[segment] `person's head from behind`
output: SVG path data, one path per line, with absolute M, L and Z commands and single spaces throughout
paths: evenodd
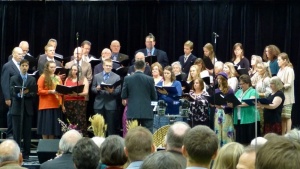
M 300 130 L 296 128 L 293 129 L 284 135 L 285 137 L 291 140 L 298 141 L 300 144 Z
M 99 163 L 100 157 L 99 149 L 95 143 L 89 138 L 83 138 L 79 140 L 73 149 L 73 151 L 72 155 L 74 164 L 77 169 L 96 169 Z
M 257 148 L 254 146 L 249 146 L 245 148 L 243 153 L 241 154 L 239 158 L 238 163 L 236 166 L 236 169 L 255 169 L 255 164 L 256 154 Z
M 199 125 L 192 128 L 192 129 L 188 131 L 184 139 L 183 144 L 182 151 L 187 160 L 187 166 L 200 166 L 208 168 L 210 164 L 211 160 L 213 160 L 216 156 L 218 148 L 218 139 L 214 131 L 212 131 L 209 127 L 201 125 Z
M 76 144 L 82 137 L 82 135 L 76 130 L 70 130 L 68 131 L 64 134 L 63 135 L 61 139 L 60 140 L 59 145 L 59 149 L 64 153 L 72 153 L 73 149 Z
M 168 130 L 166 137 L 166 149 L 169 150 L 173 150 L 181 152 L 181 149 L 183 144 L 183 140 L 187 132 L 191 129 L 189 125 L 187 123 L 183 122 L 175 122 L 173 125 L 172 124 Z
M 284 137 L 279 137 L 275 140 L 270 140 L 259 149 L 256 156 L 255 168 L 258 169 L 272 169 L 276 168 L 281 169 L 295 169 L 299 168 L 300 160 L 300 146 L 299 142 L 294 141 L 288 139 Z
M 18 163 L 21 167 L 23 160 L 22 155 L 20 151 L 20 149 L 17 143 L 13 140 L 4 140 L 0 145 L 0 164 L 8 162 L 13 163 L 11 162 Z
M 135 70 L 137 70 L 144 71 L 146 65 L 144 61 L 140 60 L 136 61 L 135 60 L 134 66 Z
M 126 133 L 125 142 L 125 152 L 130 162 L 138 161 L 142 161 L 144 158 L 150 154 L 155 151 L 155 147 L 153 143 L 153 140 L 151 132 L 146 128 L 144 127 L 139 126 L 129 130 L 128 131 L 127 135 Z
M 127 158 L 125 154 L 124 149 L 125 145 L 124 140 L 122 137 L 115 135 L 111 135 L 105 139 L 100 148 L 100 158 L 102 163 L 108 166 L 122 166 L 127 162 Z
M 168 152 L 164 151 L 158 151 L 146 157 L 143 163 L 140 168 L 141 169 L 181 169 L 182 167 L 175 157 L 174 156 L 174 155 Z
M 216 158 L 213 165 L 213 169 L 235 169 L 238 163 L 240 156 L 243 152 L 244 148 L 243 145 L 240 144 L 236 142 L 232 142 L 226 144 L 219 150 Z

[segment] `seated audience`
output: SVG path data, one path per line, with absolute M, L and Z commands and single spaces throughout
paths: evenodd
M 73 149 L 73 155 L 72 153 L 73 158 L 74 166 L 75 164 L 76 169 L 97 169 L 98 165 L 99 165 L 100 155 L 99 149 L 95 143 L 89 138 L 83 138 L 79 140 Z
M 146 157 L 155 151 L 155 146 L 153 142 L 152 134 L 151 133 L 148 129 L 144 127 L 139 126 L 129 130 L 128 131 L 127 135 L 126 133 L 125 142 L 125 146 L 124 150 L 126 155 L 127 156 L 130 163 L 127 169 L 136 169 L 140 167 Z
M 62 153 L 62 155 L 57 158 L 53 159 L 54 160 L 47 161 L 42 164 L 41 163 L 40 169 L 57 169 L 61 168 L 68 169 L 75 169 L 72 159 L 72 152 L 75 145 L 82 137 L 80 133 L 78 131 L 74 130 L 69 130 L 64 134 L 60 140 L 59 145 L 59 149 Z
M 166 151 L 169 152 L 174 155 L 175 159 L 181 164 L 181 168 L 184 169 L 186 168 L 186 160 L 182 153 L 182 149 L 181 149 L 183 144 L 183 140 L 187 132 L 191 129 L 189 125 L 187 123 L 183 122 L 174 122 L 176 123 L 172 124 L 168 130 L 166 137 Z
M 20 149 L 17 143 L 13 140 L 4 140 L 0 145 L 0 168 L 3 169 L 26 169 L 22 167 L 21 167 L 23 160 L 22 155 L 20 151 Z
M 206 126 L 200 125 L 198 125 L 188 131 L 184 139 L 183 144 L 182 151 L 187 160 L 187 169 L 191 169 L 195 167 L 200 168 L 205 168 L 209 169 L 211 161 L 216 157 L 218 149 L 218 139 L 216 135 L 213 130 Z
M 256 145 L 260 146 L 264 145 L 268 140 L 266 138 L 262 137 L 256 137 L 258 138 L 254 138 L 251 142 L 250 145 L 253 146 L 258 146 Z
M 122 137 L 115 135 L 111 135 L 105 139 L 100 148 L 100 155 L 101 163 L 105 164 L 107 167 L 107 169 L 122 169 L 124 164 L 127 162 L 127 158 L 124 151 L 124 147 L 125 145 L 124 140 Z
M 289 139 L 297 141 L 300 143 L 300 130 L 296 128 L 293 129 L 286 134 L 284 136 Z
M 288 139 L 284 137 L 278 137 L 277 139 L 271 140 L 269 141 L 261 147 L 258 151 L 256 156 L 255 167 L 257 169 L 297 169 L 299 168 L 300 160 L 300 146 L 299 142 L 294 141 Z
M 148 156 L 144 161 L 140 168 L 141 169 L 182 169 L 182 167 L 179 162 L 174 156 L 174 155 L 168 152 L 162 151 L 158 151 Z
M 219 151 L 213 165 L 212 169 L 236 169 L 236 165 L 237 165 L 241 154 L 242 154 L 244 149 L 243 145 L 240 144 L 236 142 L 232 142 L 224 145 Z

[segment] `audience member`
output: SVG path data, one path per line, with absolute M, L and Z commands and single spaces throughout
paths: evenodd
M 127 156 L 130 163 L 127 169 L 138 169 L 141 165 L 146 157 L 147 156 L 155 151 L 155 146 L 153 142 L 152 134 L 151 133 L 148 129 L 144 127 L 139 126 L 129 130 L 128 131 L 127 135 L 126 133 L 125 142 L 125 148 L 124 148 L 126 156 Z
M 293 129 L 286 134 L 285 133 L 285 137 L 292 140 L 297 141 L 300 143 L 300 130 L 296 128 Z
M 72 159 L 72 155 L 73 149 L 76 144 L 82 137 L 80 133 L 78 131 L 74 130 L 69 130 L 64 134 L 60 140 L 59 145 L 59 149 L 62 153 L 62 155 L 57 158 L 53 159 L 54 160 L 47 161 L 42 164 L 41 163 L 40 169 L 75 169 Z
M 271 140 L 269 141 L 261 147 L 258 151 L 256 156 L 255 167 L 257 169 L 277 169 L 275 168 L 282 169 L 297 169 L 299 168 L 300 160 L 300 146 L 299 142 L 282 137 L 278 137 L 277 139 Z
M 236 167 L 236 169 L 255 169 L 255 163 L 257 148 L 256 148 L 253 146 L 249 146 L 245 148 L 243 153 L 241 155 L 238 161 L 238 163 Z
M 95 143 L 89 138 L 83 138 L 78 141 L 73 149 L 72 158 L 76 169 L 97 169 L 97 168 L 99 164 L 100 157 L 100 153 L 99 149 Z
M 191 129 L 189 125 L 187 123 L 183 122 L 174 122 L 176 123 L 172 124 L 168 130 L 166 137 L 166 151 L 170 152 L 170 154 L 173 154 L 177 162 L 178 161 L 180 164 L 182 169 L 185 169 L 186 167 L 186 158 L 183 156 L 182 151 L 182 147 L 184 138 L 187 132 Z
M 174 155 L 168 152 L 162 151 L 158 151 L 148 156 L 144 161 L 140 168 L 141 169 L 182 169 L 182 167 L 179 162 L 174 156 Z
M 237 166 L 240 157 L 243 152 L 244 148 L 243 145 L 240 144 L 236 142 L 232 142 L 224 145 L 219 151 L 213 165 L 212 169 L 236 169 L 236 164 Z
M 250 145 L 253 146 L 261 146 L 265 144 L 268 140 L 266 138 L 262 137 L 256 137 L 258 138 L 254 138 L 251 142 Z
M 122 137 L 116 135 L 113 135 L 109 136 L 105 139 L 100 148 L 100 155 L 101 163 L 105 164 L 109 169 L 122 169 L 124 164 L 127 162 L 127 157 L 125 154 L 124 149 L 125 145 L 124 140 Z
M 20 149 L 17 143 L 13 140 L 4 140 L 0 145 L 0 169 L 26 169 L 22 167 L 21 167 L 23 160 L 21 152 L 20 154 Z
M 183 144 L 182 151 L 187 160 L 187 168 L 185 169 L 191 169 L 195 167 L 203 169 L 208 169 L 210 166 L 211 161 L 216 157 L 218 149 L 218 139 L 216 135 L 213 130 L 206 126 L 200 125 L 193 127 L 190 131 L 188 131 L 184 139 Z

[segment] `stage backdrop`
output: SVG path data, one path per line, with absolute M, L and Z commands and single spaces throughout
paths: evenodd
M 102 49 L 109 46 L 112 40 L 117 39 L 121 42 L 121 52 L 128 54 L 132 58 L 136 50 L 144 47 L 145 36 L 152 32 L 156 38 L 156 47 L 166 51 L 170 61 L 176 61 L 183 52 L 183 45 L 185 41 L 190 40 L 194 42 L 194 48 L 193 52 L 197 57 L 202 57 L 202 47 L 208 42 L 213 43 L 212 32 L 218 33 L 216 52 L 218 60 L 230 61 L 233 43 L 241 42 L 245 49 L 245 55 L 249 60 L 252 54 L 262 55 L 265 45 L 275 44 L 283 51 L 288 53 L 295 68 L 295 72 L 299 72 L 300 37 L 300 3 L 287 1 L 215 1 L 196 1 L 167 2 L 160 1 L 144 2 L 62 2 L 1 2 L 0 7 L 0 42 L 1 66 L 5 63 L 13 48 L 18 45 L 21 40 L 27 40 L 30 45 L 30 53 L 36 56 L 44 52 L 44 47 L 50 38 L 58 39 L 58 46 L 56 52 L 68 56 L 72 55 L 73 50 L 76 46 L 76 32 L 79 32 L 79 44 L 84 40 L 88 40 L 92 42 L 91 54 L 99 56 Z M 292 117 L 295 126 L 300 124 L 299 106 L 295 105 Z M 0 126 L 4 125 L 3 118 L 7 109 L 4 105 L 3 97 L 1 100 L 0 108 L 2 120 Z M 296 73 L 296 104 L 300 94 L 298 76 Z

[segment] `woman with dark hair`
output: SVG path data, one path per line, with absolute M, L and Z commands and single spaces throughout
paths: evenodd
M 166 66 L 164 69 L 163 74 L 163 78 L 164 80 L 158 83 L 157 82 L 157 86 L 170 86 L 175 87 L 177 92 L 175 93 L 169 93 L 164 89 L 157 89 L 158 95 L 159 100 L 163 100 L 167 103 L 166 112 L 164 113 L 169 114 L 174 114 L 178 115 L 179 113 L 179 108 L 180 104 L 179 103 L 179 99 L 182 94 L 182 87 L 180 82 L 176 80 L 175 75 L 172 71 L 172 67 L 170 66 Z
M 243 68 L 247 70 L 248 72 L 250 68 L 249 60 L 244 56 L 244 49 L 242 44 L 241 43 L 237 43 L 233 46 L 232 57 L 232 61 L 235 67 L 239 68 Z
M 281 80 L 283 84 L 283 90 L 285 98 L 284 105 L 282 113 L 282 134 L 285 134 L 291 130 L 292 120 L 291 122 L 291 117 L 292 107 L 295 102 L 295 98 L 294 85 L 295 75 L 294 71 L 293 66 L 287 54 L 285 53 L 280 53 L 278 56 L 278 64 L 280 68 L 277 74 L 277 75 Z
M 124 150 L 125 145 L 124 140 L 122 137 L 115 135 L 111 135 L 107 137 L 101 145 L 100 148 L 100 155 L 101 163 L 106 165 L 107 166 L 106 169 L 123 169 L 124 164 L 127 162 L 127 157 Z
M 236 97 L 240 100 L 242 104 L 238 105 L 239 106 L 234 107 L 234 124 L 236 131 L 236 142 L 247 145 L 250 144 L 251 140 L 255 138 L 255 121 L 257 115 L 257 136 L 260 136 L 260 125 L 259 120 L 260 122 L 260 117 L 258 112 L 255 107 L 255 105 L 249 105 L 242 101 L 246 99 L 251 99 L 258 98 L 258 94 L 254 88 L 252 88 L 251 80 L 249 75 L 242 75 L 239 77 L 240 85 L 240 89 L 235 94 Z M 233 107 L 233 103 L 228 103 L 228 106 Z
M 267 98 L 270 102 L 270 104 L 262 104 L 258 103 L 258 107 L 262 108 L 263 109 L 264 121 L 264 134 L 271 133 L 275 133 L 279 135 L 283 134 L 282 133 L 281 119 L 281 115 L 285 98 L 283 92 L 280 90 L 284 87 L 279 77 L 275 76 L 270 79 L 270 86 L 272 90 L 272 93 L 267 96 Z
M 232 114 L 233 113 L 233 109 L 227 106 L 226 104 L 222 105 L 214 105 L 214 103 L 211 103 L 212 106 L 213 104 L 216 108 L 215 118 L 214 121 L 215 131 L 218 137 L 220 147 L 230 142 L 234 142 L 234 130 Z M 225 97 L 230 94 L 234 94 L 233 90 L 231 88 L 228 84 L 228 77 L 226 73 L 222 72 L 219 72 L 216 77 L 218 82 L 218 88 L 214 90 L 216 94 L 221 94 Z
M 47 61 L 45 64 L 43 73 L 39 78 L 37 84 L 38 84 L 39 106 L 38 118 L 37 131 L 38 134 L 41 134 L 43 139 L 54 139 L 55 136 L 60 136 L 61 134 L 61 127 L 57 119 L 59 118 L 62 119 L 62 111 L 66 111 L 63 105 L 62 96 L 58 93 L 55 91 L 56 85 L 62 85 L 62 82 L 59 76 L 55 75 L 54 73 L 56 69 L 56 63 L 52 61 Z
M 279 48 L 277 46 L 273 45 L 269 45 L 265 47 L 263 54 L 263 60 L 267 62 L 270 68 L 272 76 L 278 75 L 277 74 L 279 70 L 279 67 L 277 62 L 277 58 L 280 53 L 281 53 Z
M 194 99 L 191 101 L 190 102 L 190 110 L 188 122 L 191 127 L 193 127 L 197 125 L 204 125 L 209 126 L 209 104 L 207 98 L 209 96 L 208 92 L 204 90 L 204 83 L 202 79 L 200 78 L 196 78 L 194 81 L 192 88 L 192 89 L 189 93 L 190 97 Z
M 76 64 L 75 64 L 71 66 L 68 76 L 65 81 L 65 86 L 77 86 L 84 85 L 84 90 L 80 93 L 76 93 L 65 95 L 64 96 L 64 103 L 66 111 L 66 118 L 73 124 L 77 124 L 78 127 L 76 129 L 81 131 L 84 136 L 87 135 L 87 131 L 86 112 L 86 103 L 85 98 L 88 94 L 89 85 L 88 81 L 86 77 L 82 75 L 82 71 L 81 67 Z M 77 74 L 79 75 L 79 79 L 77 79 Z

